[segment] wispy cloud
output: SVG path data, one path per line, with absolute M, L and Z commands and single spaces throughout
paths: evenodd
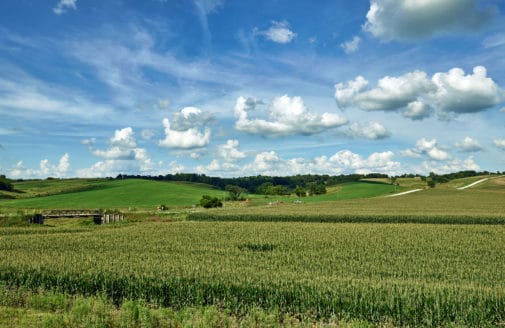
M 354 36 L 352 40 L 347 41 L 341 44 L 341 46 L 346 54 L 350 54 L 356 52 L 359 48 L 361 42 L 361 38 L 357 36 Z
M 268 29 L 263 31 L 258 30 L 257 29 L 255 33 L 259 35 L 263 35 L 267 39 L 274 42 L 284 44 L 289 43 L 298 35 L 291 30 L 290 24 L 286 21 L 272 21 L 272 25 Z
M 77 0 L 60 0 L 53 9 L 53 12 L 57 15 L 61 15 L 67 12 L 69 9 L 76 10 L 77 8 L 76 4 Z

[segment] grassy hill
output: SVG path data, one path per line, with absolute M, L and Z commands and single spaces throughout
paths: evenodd
M 350 199 L 365 198 L 374 197 L 389 194 L 395 191 L 395 187 L 392 185 L 380 182 L 370 181 L 361 181 L 357 182 L 351 182 L 329 187 L 327 189 L 327 193 L 322 195 L 318 195 L 299 198 L 295 195 L 285 196 L 270 196 L 266 197 L 262 195 L 252 195 L 253 202 L 254 204 L 263 205 L 274 201 L 291 202 L 298 200 L 308 203 L 316 203 L 330 201 Z
M 31 181 L 16 183 L 14 188 L 24 192 L 16 200 L 0 200 L 0 206 L 14 208 L 54 209 L 61 208 L 83 209 L 92 208 L 136 208 L 155 209 L 159 204 L 164 204 L 170 207 L 183 206 L 190 206 L 197 203 L 203 194 L 207 194 L 222 197 L 224 192 L 204 185 L 185 183 L 163 182 L 133 179 L 123 180 L 99 180 L 74 179 L 70 180 L 53 180 Z

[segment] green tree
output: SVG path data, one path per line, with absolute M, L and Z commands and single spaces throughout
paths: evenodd
M 310 195 L 315 195 L 326 194 L 327 191 L 324 183 L 319 183 L 313 182 L 308 184 L 309 194 Z
M 306 188 L 300 187 L 302 186 L 297 186 L 294 191 L 295 194 L 299 197 L 306 197 L 307 193 L 305 189 Z
M 5 175 L 0 175 L 0 190 L 11 191 L 15 190 L 14 189 L 12 184 L 9 179 L 7 179 Z
M 262 183 L 259 187 L 258 185 L 257 192 L 258 194 L 269 195 L 270 190 L 271 192 L 271 187 L 273 187 L 273 184 L 270 182 L 264 182 L 266 183 Z
M 437 176 L 434 172 L 430 172 L 429 177 L 427 179 L 427 185 L 431 188 L 435 188 L 437 181 Z
M 229 194 L 230 200 L 234 201 L 239 200 L 241 199 L 241 195 L 247 191 L 247 190 L 239 186 L 233 185 L 226 185 L 225 190 L 229 192 Z

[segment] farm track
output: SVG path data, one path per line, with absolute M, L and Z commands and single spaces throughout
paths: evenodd
M 424 189 L 413 189 L 415 190 L 411 190 L 395 194 L 391 195 L 387 195 L 384 197 L 393 197 L 400 196 L 416 192 L 422 191 Z
M 458 188 L 456 189 L 460 190 L 463 190 L 469 188 L 486 181 L 490 179 L 489 178 L 485 178 L 480 180 L 479 180 L 465 186 Z

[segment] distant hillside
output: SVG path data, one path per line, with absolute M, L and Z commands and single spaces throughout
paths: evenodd
M 21 182 L 15 183 L 15 188 L 23 191 L 22 198 L 13 200 L 0 200 L 0 205 L 4 207 L 49 209 L 54 208 L 132 208 L 142 208 L 155 209 L 158 205 L 163 204 L 169 207 L 190 206 L 197 203 L 204 194 L 221 197 L 225 194 L 223 192 L 209 186 L 198 184 L 170 182 L 161 182 L 137 179 L 119 180 L 97 180 L 76 179 L 71 180 L 57 180 L 51 181 L 45 180 Z

